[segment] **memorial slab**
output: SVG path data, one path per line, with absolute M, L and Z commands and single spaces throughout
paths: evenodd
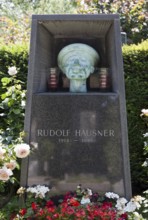
M 23 160 L 21 172 L 21 185 L 47 184 L 52 188 L 54 193 L 63 193 L 69 190 L 75 190 L 77 185 L 81 183 L 85 187 L 89 187 L 101 193 L 108 191 L 113 191 L 127 198 L 131 198 L 130 168 L 129 163 L 128 142 L 124 86 L 123 63 L 122 59 L 120 29 L 120 24 L 118 15 L 105 15 L 34 15 L 32 18 L 32 26 L 27 95 L 27 103 L 25 117 L 25 123 L 26 141 L 35 147 L 29 158 Z M 57 58 L 59 53 L 64 47 L 74 43 L 85 44 L 95 49 L 99 55 L 99 61 L 93 73 L 87 78 L 87 88 L 86 92 L 71 92 L 69 89 L 69 83 L 68 79 L 60 69 L 58 73 L 59 84 L 55 91 L 50 91 L 48 84 L 48 80 L 50 69 L 58 66 Z M 99 84 L 99 77 L 102 79 L 101 84 Z M 107 86 L 107 80 L 109 80 L 109 86 Z M 103 73 L 106 68 L 107 74 Z M 100 76 L 101 70 L 103 74 Z

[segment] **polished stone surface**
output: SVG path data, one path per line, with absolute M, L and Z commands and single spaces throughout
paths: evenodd
M 117 193 L 124 194 L 123 179 L 123 162 L 121 144 L 121 134 L 119 120 L 119 113 L 118 108 L 119 98 L 117 94 L 90 94 L 77 95 L 71 94 L 53 93 L 33 94 L 32 124 L 31 122 L 31 139 L 30 141 L 38 147 L 34 152 L 30 158 L 29 165 L 28 185 L 37 184 L 47 184 L 54 188 L 57 192 L 65 191 L 68 189 L 74 190 L 79 183 L 83 184 L 83 186 L 90 187 L 100 191 L 113 191 Z

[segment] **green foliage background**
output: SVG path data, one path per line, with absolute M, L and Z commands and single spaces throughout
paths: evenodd
M 25 82 L 26 82 L 27 77 L 28 65 L 28 48 L 26 44 L 22 45 L 23 44 L 18 45 L 10 44 L 8 45 L 4 45 L 0 46 L 0 64 L 1 62 L 0 69 L 0 78 L 4 77 L 4 76 L 8 77 L 9 76 L 7 72 L 8 72 L 8 67 L 13 66 L 17 66 L 15 67 L 19 68 L 19 72 L 17 75 L 17 79 L 19 79 Z M 24 85 L 24 88 L 26 88 L 26 85 Z M 0 85 L 0 90 L 1 88 L 1 83 Z M 1 94 L 1 90 L 0 92 Z
M 144 161 L 145 157 L 143 154 L 144 141 L 143 134 L 146 133 L 147 126 L 140 116 L 141 112 L 141 109 L 147 109 L 148 107 L 148 68 L 148 40 L 138 45 L 124 46 L 123 49 L 124 68 L 125 74 L 125 78 L 126 98 L 127 106 L 128 126 L 129 140 L 130 154 L 131 170 L 133 187 L 133 191 L 139 192 L 142 189 L 146 189 L 148 183 L 147 180 L 147 167 L 142 167 L 141 165 Z
M 4 46 L 0 47 L 0 64 L 1 62 L 0 69 L 0 123 L 0 134 L 3 140 L 3 143 L 10 144 L 20 136 L 20 132 L 23 130 L 24 116 L 24 108 L 21 104 L 23 99 L 25 102 L 25 97 L 21 96 L 24 95 L 26 89 L 28 58 L 28 49 L 26 45 L 10 45 L 8 46 Z M 18 72 L 15 77 L 13 77 L 9 76 L 8 72 L 8 68 L 12 66 L 16 66 Z
M 147 17 L 148 1 L 144 0 L 100 0 L 102 1 L 94 0 L 41 0 L 43 1 L 37 0 L 0 0 L 0 42 L 5 42 L 5 44 L 23 42 L 29 43 L 30 33 L 31 15 L 34 14 L 71 14 L 69 13 L 76 14 L 83 13 L 90 14 L 88 13 L 94 14 L 103 13 L 107 14 L 112 13 L 118 13 L 120 17 L 121 27 L 123 31 L 127 33 L 128 43 L 138 43 L 142 40 L 147 39 L 148 35 L 147 29 L 148 21 Z
M 127 33 L 128 43 L 138 43 L 142 41 L 140 40 L 144 40 L 147 39 L 148 35 L 147 29 L 148 21 L 147 17 L 148 1 L 142 0 L 100 0 L 102 1 L 94 0 L 83 0 L 83 5 L 81 0 L 75 0 L 77 3 L 77 9 L 78 13 L 89 13 L 96 14 L 101 13 L 110 14 L 115 13 L 119 14 L 120 18 L 121 27 L 122 31 L 126 32 Z
M 146 189 L 147 183 L 147 177 L 146 168 L 142 167 L 142 163 L 143 163 L 145 159 L 145 155 L 143 153 L 143 143 L 144 141 L 143 134 L 146 133 L 146 125 L 140 116 L 142 108 L 148 108 L 147 98 L 148 92 L 148 76 L 147 72 L 148 66 L 148 40 L 138 45 L 124 46 L 123 49 L 124 69 L 125 73 L 126 96 L 127 106 L 128 119 L 129 141 L 130 153 L 131 171 L 132 177 L 133 193 L 141 192 Z M 17 75 L 17 79 L 22 81 L 22 89 L 25 91 L 26 87 L 28 60 L 28 49 L 26 45 L 16 45 L 10 46 L 0 46 L 0 83 L 3 77 L 8 77 L 8 67 L 12 66 L 16 66 L 19 70 Z M 3 113 L 10 112 L 11 107 L 10 105 L 10 109 L 6 109 L 0 108 L 0 129 L 1 133 L 5 133 L 8 127 L 13 130 L 15 129 L 15 135 L 17 136 L 23 129 L 23 123 L 22 110 L 21 113 L 21 118 L 17 113 L 10 116 L 14 117 L 11 124 L 9 117 L 2 117 Z M 2 101 L 1 97 L 4 93 L 5 88 L 2 88 L 2 84 L 0 84 L 0 98 L 1 103 Z M 12 122 L 17 120 L 17 126 Z

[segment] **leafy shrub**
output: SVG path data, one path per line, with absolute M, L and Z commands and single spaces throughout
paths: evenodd
M 9 145 L 9 141 L 13 140 L 19 137 L 19 133 L 23 130 L 24 110 L 24 106 L 22 104 L 22 100 L 26 99 L 25 98 L 26 83 L 27 75 L 28 52 L 27 46 L 23 45 L 18 46 L 12 45 L 8 46 L 2 46 L 0 49 L 0 63 L 2 64 L 0 67 L 0 118 L 1 122 L 0 127 L 0 132 L 3 136 L 3 137 L 7 142 Z M 15 66 L 17 68 L 17 72 L 16 76 L 9 76 L 8 71 L 11 66 Z
M 148 76 L 147 72 L 148 68 L 148 40 L 138 45 L 124 46 L 123 49 L 124 68 L 125 74 L 126 98 L 127 104 L 128 126 L 129 140 L 130 154 L 131 170 L 133 190 L 135 192 L 139 190 L 144 190 L 147 185 L 147 181 L 146 183 L 147 177 L 146 170 L 141 166 L 144 161 L 143 149 L 143 145 L 144 139 L 143 135 L 146 131 L 146 126 L 145 122 L 141 119 L 140 115 L 141 113 L 141 109 L 148 107 L 147 97 L 148 95 Z
M 0 202 L 0 207 L 7 203 L 11 197 L 14 193 L 14 189 L 18 184 L 17 180 L 19 179 L 20 174 L 18 170 L 19 169 L 15 170 L 14 173 L 15 178 L 8 178 L 8 182 L 6 182 L 6 178 L 4 181 L 3 177 L 8 177 L 13 174 L 10 169 L 6 169 L 8 164 L 9 167 L 10 163 L 16 165 L 15 161 L 14 163 L 15 157 L 13 154 L 13 146 L 21 141 L 23 134 L 22 130 L 24 126 L 23 124 L 24 118 L 25 96 L 26 88 L 27 70 L 28 50 L 25 45 L 20 46 L 12 45 L 8 46 L 2 46 L 0 49 L 0 63 L 3 65 L 0 65 L 0 125 L 0 174 L 1 172 L 0 179 L 0 197 L 2 198 Z M 17 169 L 19 167 L 20 160 L 18 160 Z
M 31 22 L 31 15 L 34 14 L 56 14 L 71 13 L 75 13 L 75 9 L 73 5 L 73 0 L 56 0 L 36 1 L 24 0 L 26 1 L 20 0 L 4 0 L 0 1 L 0 28 L 0 42 L 7 44 L 12 43 L 20 43 L 24 42 L 29 43 L 30 34 Z
M 1 62 L 0 69 L 0 79 L 5 76 L 7 77 L 8 75 L 8 68 L 11 66 L 15 66 L 20 69 L 17 75 L 17 79 L 19 79 L 26 83 L 27 76 L 28 60 L 28 49 L 27 45 L 18 45 L 10 44 L 8 45 L 4 45 L 0 46 L 0 64 Z M 26 89 L 26 84 L 24 84 L 23 88 Z M 0 94 L 2 93 L 0 89 Z M 1 86 L 0 88 L 1 90 Z
M 100 1 L 96 0 L 82 0 L 84 1 L 79 0 L 75 0 L 75 1 L 77 5 L 77 9 L 78 13 L 91 13 L 95 14 L 99 13 L 103 13 L 107 14 L 116 13 L 120 15 L 120 19 L 122 30 L 127 33 L 127 35 L 129 43 L 136 43 L 141 42 L 141 40 L 147 39 L 147 5 L 148 7 L 147 1 L 143 0 L 121 0 L 123 1 L 115 0 L 104 0 Z

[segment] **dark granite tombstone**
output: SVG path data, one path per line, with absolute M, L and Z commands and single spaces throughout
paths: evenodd
M 100 192 L 113 191 L 128 198 L 131 196 L 127 130 L 124 83 L 123 68 L 121 48 L 120 27 L 118 15 L 34 15 L 32 21 L 31 45 L 30 52 L 28 81 L 27 104 L 25 118 L 25 128 L 27 142 L 35 146 L 34 152 L 30 155 L 29 159 L 24 159 L 22 164 L 21 181 L 21 185 L 46 184 L 53 188 L 53 192 L 63 192 L 76 189 L 76 186 L 80 183 L 85 187 L 89 187 Z M 101 90 L 98 85 L 99 79 L 98 73 L 94 73 L 88 80 L 88 91 L 85 93 L 70 93 L 68 90 L 68 83 L 63 87 L 66 77 L 60 73 L 58 77 L 62 79 L 62 82 L 54 92 L 48 90 L 48 83 L 49 69 L 52 67 L 57 67 L 57 56 L 60 50 L 65 46 L 73 43 L 84 43 L 93 47 L 100 54 L 100 62 L 97 69 L 104 67 L 109 68 L 110 80 L 110 87 L 105 90 Z

